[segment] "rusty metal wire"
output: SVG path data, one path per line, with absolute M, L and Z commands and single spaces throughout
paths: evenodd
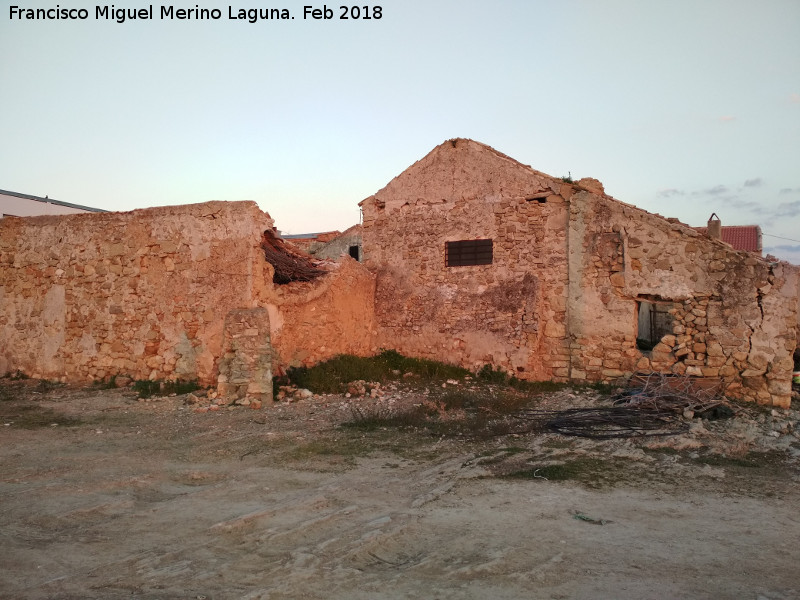
M 515 415 L 517 418 L 535 422 L 539 428 L 570 436 L 604 439 L 644 436 L 658 436 L 675 435 L 688 430 L 688 424 L 672 411 L 648 409 L 637 407 L 614 406 L 616 407 L 575 408 L 558 411 L 525 411 Z
M 688 424 L 682 417 L 687 410 L 697 414 L 706 414 L 722 405 L 726 407 L 725 399 L 722 395 L 723 387 L 721 381 L 653 373 L 635 376 L 629 383 L 630 387 L 614 397 L 613 406 L 568 409 L 555 411 L 531 410 L 520 411 L 515 417 L 532 423 L 535 429 L 552 431 L 565 435 L 598 439 L 604 439 L 646 436 L 663 436 L 681 434 L 689 429 Z

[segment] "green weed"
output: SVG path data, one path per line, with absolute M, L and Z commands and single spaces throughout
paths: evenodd
M 114 375 L 109 378 L 102 380 L 95 381 L 93 385 L 99 389 L 117 389 L 118 385 L 116 381 L 117 376 Z
M 288 453 L 287 458 L 295 460 L 306 460 L 317 456 L 328 457 L 355 457 L 368 455 L 373 450 L 368 443 L 353 439 L 322 439 L 308 442 L 297 446 Z
M 481 389 L 456 389 L 438 393 L 432 393 L 417 404 L 402 409 L 376 405 L 356 405 L 351 408 L 351 418 L 341 426 L 369 430 L 388 428 L 412 428 L 421 430 L 437 436 L 462 436 L 485 439 L 516 432 L 520 427 L 526 425 L 510 416 L 531 404 L 532 399 L 512 391 L 485 388 Z
M 505 384 L 509 379 L 509 374 L 499 368 L 495 369 L 492 365 L 486 364 L 477 372 L 476 376 L 478 380 L 488 383 Z
M 461 379 L 471 374 L 468 370 L 452 365 L 431 360 L 406 357 L 393 350 L 386 350 L 375 356 L 369 357 L 360 357 L 349 355 L 342 355 L 310 367 L 290 368 L 285 376 L 274 378 L 275 392 L 282 385 L 292 384 L 319 394 L 324 393 L 341 393 L 347 383 L 360 380 L 384 382 L 401 378 L 408 373 L 427 379 Z
M 13 381 L 31 379 L 28 375 L 23 372 L 19 370 L 14 371 L 16 372 L 6 374 L 3 378 L 9 379 Z
M 366 405 L 362 406 L 352 405 L 351 410 L 351 418 L 342 424 L 342 427 L 356 429 L 364 431 L 373 431 L 385 428 L 414 428 L 423 427 L 429 419 L 429 412 L 421 405 L 413 406 L 400 410 L 396 410 L 383 407 Z
M 35 389 L 38 392 L 48 392 L 60 387 L 64 386 L 64 384 L 60 382 L 47 380 L 39 380 L 37 385 Z
M 0 402 L 5 402 L 15 400 L 14 395 L 11 389 L 4 386 L 0 388 Z
M 528 393 L 553 393 L 570 387 L 570 384 L 562 382 L 544 381 L 536 381 L 520 380 L 515 377 L 511 377 L 508 382 L 509 386 L 520 391 Z

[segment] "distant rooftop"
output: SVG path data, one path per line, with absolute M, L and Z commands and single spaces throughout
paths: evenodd
M 19 193 L 0 189 L 0 195 L 11 196 L 45 203 L 62 206 L 70 208 L 92 212 L 109 212 L 105 210 L 56 200 L 46 197 L 44 198 L 32 195 Z
M 281 239 L 305 239 L 316 238 L 322 235 L 332 233 L 334 232 L 325 232 L 310 233 L 296 234 L 281 234 Z
M 762 234 L 760 226 L 756 225 L 748 225 L 744 226 L 721 226 L 721 240 L 731 245 L 734 249 L 760 253 L 762 252 Z M 707 227 L 696 227 L 695 230 L 703 234 L 707 234 Z

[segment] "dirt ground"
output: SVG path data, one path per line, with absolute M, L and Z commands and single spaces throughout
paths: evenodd
M 141 403 L 129 389 L 84 389 L 7 381 L 0 383 L 0 598 L 374 599 L 379 598 L 465 599 L 682 598 L 777 600 L 800 599 L 800 476 L 797 435 L 772 436 L 776 446 L 758 446 L 770 437 L 751 433 L 757 418 L 716 433 L 711 424 L 694 424 L 692 434 L 666 442 L 616 440 L 599 442 L 550 434 L 515 434 L 477 440 L 384 428 L 368 431 L 338 426 L 352 416 L 351 404 L 380 401 L 329 396 L 255 410 L 242 408 L 197 414 L 179 396 Z M 573 466 L 564 478 L 544 477 L 553 463 Z M 527 467 L 528 478 L 504 477 Z M 706 452 L 712 447 L 728 449 L 713 455 Z

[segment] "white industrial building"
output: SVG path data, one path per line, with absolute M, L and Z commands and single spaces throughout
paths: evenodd
M 45 215 L 62 215 L 89 212 L 107 212 L 103 210 L 41 197 L 4 190 L 0 190 L 0 218 L 10 216 L 23 217 Z

